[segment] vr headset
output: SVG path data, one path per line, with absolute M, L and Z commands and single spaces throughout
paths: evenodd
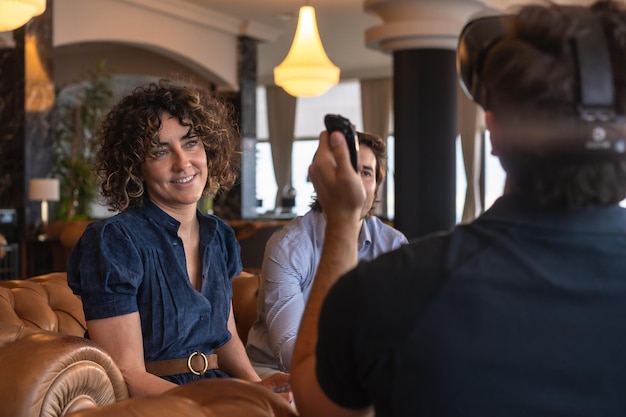
M 586 8 L 572 6 L 561 8 L 567 13 L 577 17 L 587 29 L 572 39 L 580 89 L 576 106 L 578 115 L 560 124 L 547 126 L 533 126 L 533 129 L 519 134 L 520 141 L 524 141 L 526 146 L 542 147 L 562 157 L 568 155 L 586 160 L 607 159 L 626 156 L 626 117 L 617 114 L 615 107 L 612 70 L 609 51 L 600 21 Z M 482 73 L 485 61 L 494 46 L 507 36 L 507 27 L 513 23 L 515 15 L 500 15 L 478 18 L 467 23 L 460 35 L 457 52 L 457 70 L 461 85 L 468 97 L 480 105 L 486 110 L 490 110 L 489 96 Z

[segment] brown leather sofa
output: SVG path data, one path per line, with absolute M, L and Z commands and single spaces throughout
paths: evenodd
M 128 398 L 127 387 L 118 368 L 109 356 L 92 342 L 83 337 L 86 327 L 80 299 L 72 293 L 67 284 L 65 273 L 54 273 L 25 280 L 0 281 L 0 367 L 3 375 L 0 379 L 0 417 L 60 416 L 76 410 L 113 403 Z
M 198 381 L 177 387 L 158 397 L 131 398 L 108 406 L 88 409 L 77 413 L 72 413 L 69 417 L 157 417 L 161 416 L 196 417 L 298 417 L 297 411 L 286 400 L 259 385 L 237 379 L 214 379 Z
M 167 415 L 190 416 L 297 416 L 295 410 L 282 398 L 263 387 L 235 379 L 200 381 L 175 388 L 165 395 L 151 398 L 128 398 L 128 391 L 120 371 L 109 355 L 91 341 L 83 337 L 86 327 L 80 299 L 70 291 L 63 271 L 22 280 L 0 281 L 0 413 L 0 417 L 72 416 L 163 416 Z M 259 277 L 243 273 L 235 279 L 233 302 L 235 316 L 241 329 L 240 333 L 247 335 L 247 327 L 256 315 L 256 292 Z

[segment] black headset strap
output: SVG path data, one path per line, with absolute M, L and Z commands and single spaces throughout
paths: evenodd
M 589 29 L 576 36 L 574 40 L 578 64 L 580 91 L 579 113 L 583 120 L 606 120 L 611 118 L 615 115 L 614 104 L 613 76 L 609 50 L 601 23 L 591 11 L 585 10 L 582 16 L 582 26 Z M 580 8 L 576 8 L 579 12 Z

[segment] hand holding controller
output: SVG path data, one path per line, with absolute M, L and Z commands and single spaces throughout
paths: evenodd
M 326 129 L 329 134 L 335 131 L 340 131 L 345 136 L 348 146 L 352 165 L 355 171 L 358 172 L 358 139 L 355 131 L 350 121 L 346 118 L 337 114 L 327 114 L 324 119 Z

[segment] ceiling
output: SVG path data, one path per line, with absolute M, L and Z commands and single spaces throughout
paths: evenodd
M 365 46 L 365 32 L 384 23 L 378 15 L 365 11 L 364 4 L 382 2 L 423 2 L 438 5 L 447 2 L 451 4 L 476 3 L 480 0 L 176 0 L 181 3 L 188 3 L 192 6 L 208 9 L 224 16 L 226 21 L 238 23 L 237 32 L 246 33 L 242 28 L 249 27 L 261 28 L 263 41 L 259 42 L 257 67 L 258 83 L 263 84 L 273 84 L 273 68 L 281 63 L 287 54 L 296 28 L 298 11 L 301 6 L 308 4 L 315 8 L 320 36 L 328 56 L 334 64 L 341 68 L 341 79 L 349 79 L 387 77 L 392 75 L 392 57 L 388 54 Z M 94 62 L 103 57 L 117 69 L 132 74 L 155 75 L 151 73 L 150 68 L 160 75 L 180 68 L 180 63 L 172 58 L 157 56 L 151 51 L 143 50 L 135 45 L 124 45 L 108 42 L 86 42 L 65 45 L 55 48 L 55 84 L 61 86 L 74 83 Z M 503 10 L 523 2 L 543 0 L 482 0 L 487 7 Z M 184 67 L 193 79 L 211 81 L 211 75 L 206 73 L 204 68 Z M 123 0 L 135 4 L 153 4 L 148 0 Z M 569 2 L 587 3 L 592 0 L 561 0 Z
M 366 48 L 364 44 L 364 33 L 367 28 L 380 24 L 379 17 L 366 13 L 363 9 L 363 0 L 311 0 L 307 2 L 315 8 L 319 33 L 330 60 L 342 69 L 341 78 L 391 75 L 391 57 L 384 53 Z M 273 82 L 273 68 L 281 63 L 288 51 L 295 31 L 299 8 L 306 4 L 305 0 L 188 0 L 220 12 L 246 20 L 247 19 L 261 23 L 277 30 L 280 34 L 275 40 L 260 43 L 258 53 L 258 76 L 261 83 Z
M 289 49 L 295 30 L 299 8 L 307 3 L 315 8 L 320 36 L 330 60 L 341 68 L 341 78 L 369 78 L 391 75 L 391 56 L 382 52 L 365 47 L 364 35 L 366 30 L 382 23 L 379 17 L 364 10 L 364 0 L 192 0 L 188 1 L 240 19 L 243 21 L 250 20 L 276 29 L 281 34 L 274 40 L 264 42 L 259 45 L 258 75 L 260 83 L 270 83 L 273 79 L 273 68 L 283 60 Z M 516 3 L 515 0 L 484 0 L 485 5 L 501 9 Z

